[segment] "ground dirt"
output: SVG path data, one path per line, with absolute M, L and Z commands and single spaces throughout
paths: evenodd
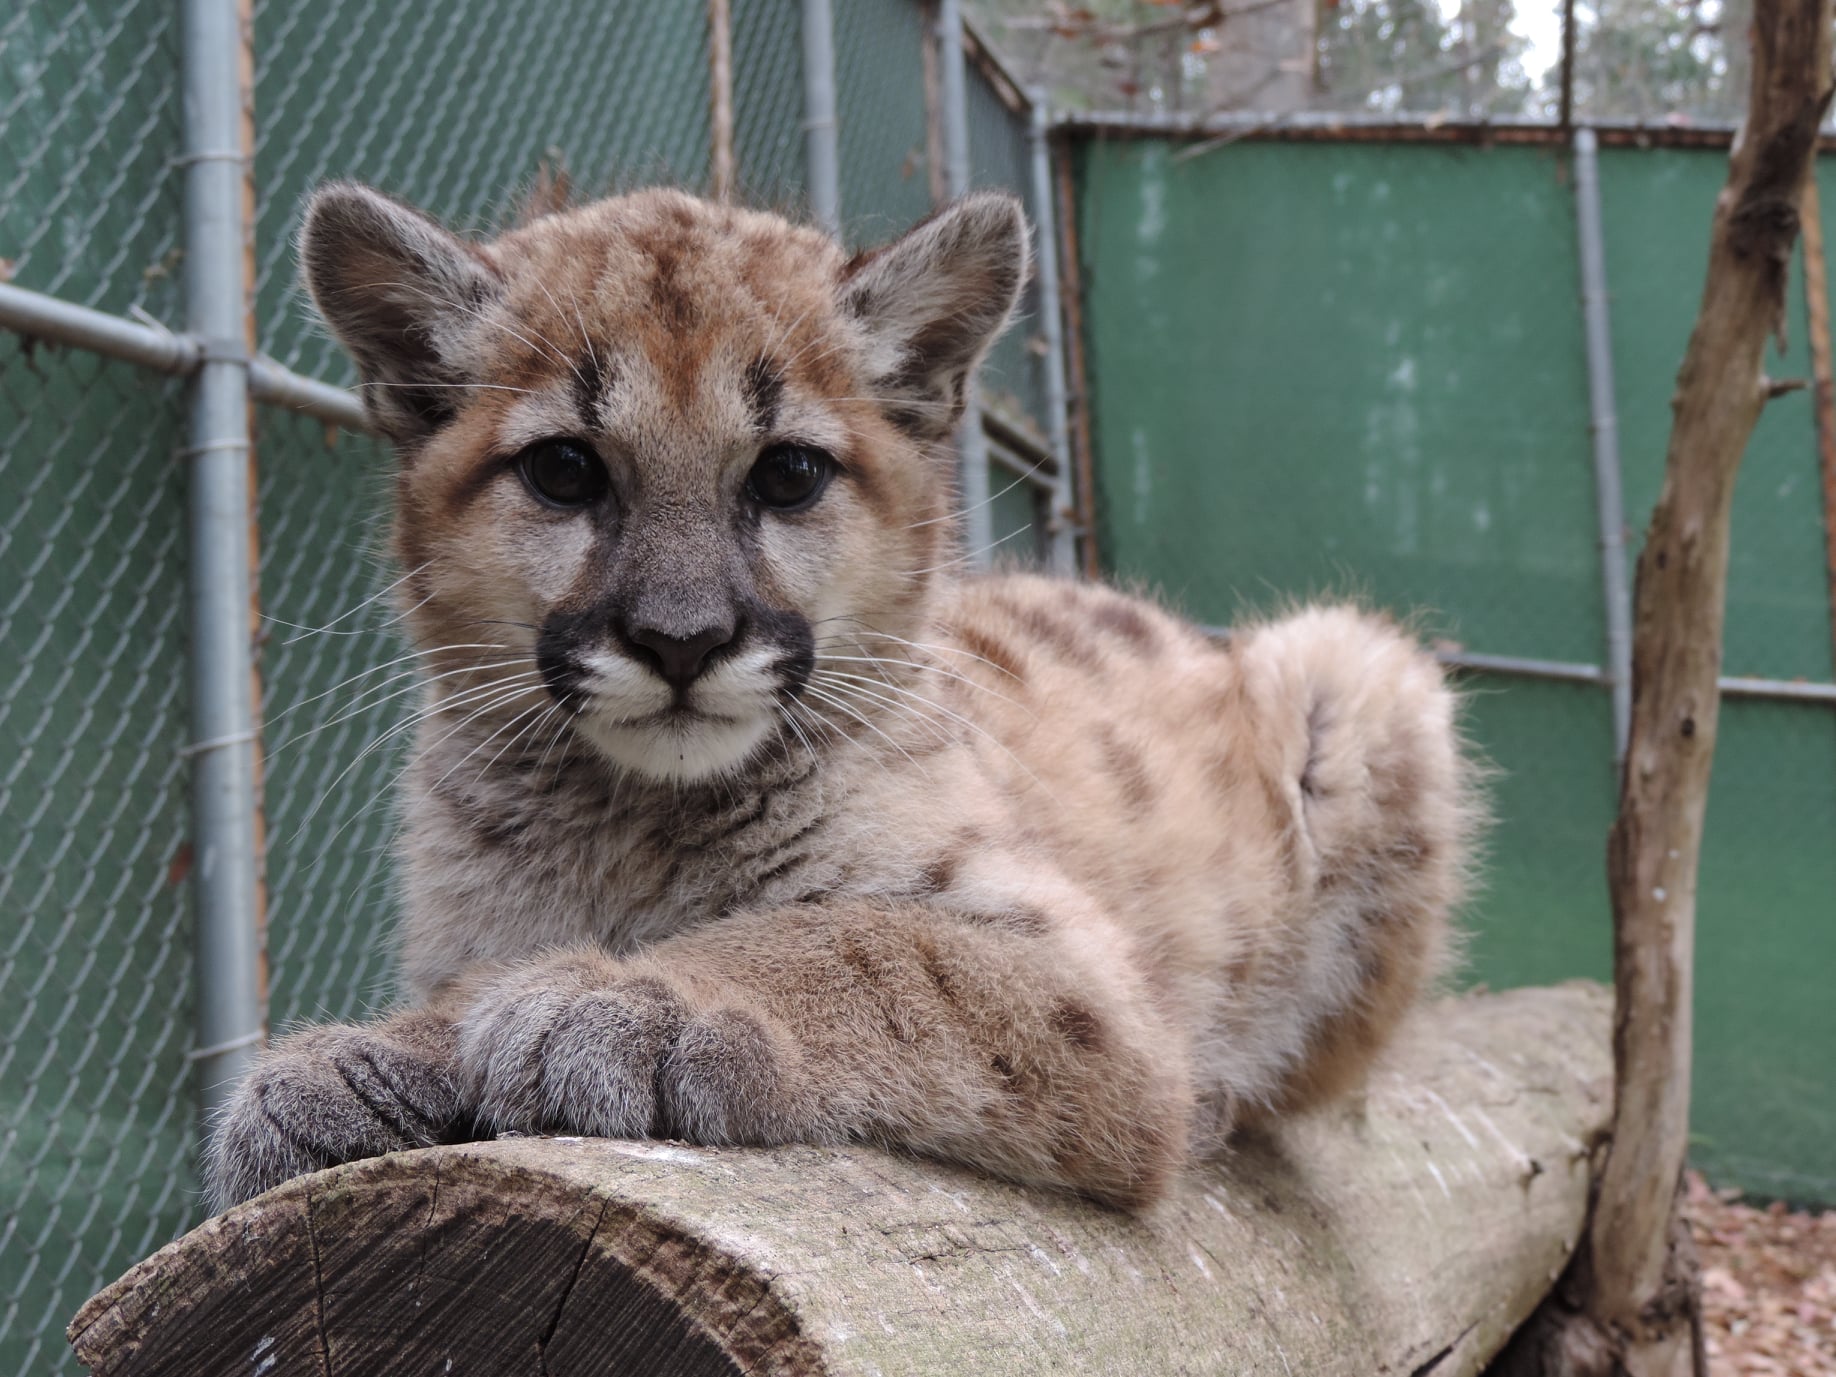
M 1836 1377 L 1836 1209 L 1820 1214 L 1789 1211 L 1782 1203 L 1760 1208 L 1740 1203 L 1729 1193 L 1717 1193 L 1692 1172 L 1688 1185 L 1688 1213 L 1701 1262 L 1710 1370 L 1717 1377 Z

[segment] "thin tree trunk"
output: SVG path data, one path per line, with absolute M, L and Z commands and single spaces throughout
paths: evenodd
M 1638 563 L 1634 609 L 1633 708 L 1619 814 L 1608 844 L 1608 880 L 1615 920 L 1615 1127 L 1585 1242 L 1555 1304 L 1503 1371 L 1671 1377 L 1705 1373 L 1695 1261 L 1676 1211 L 1687 1138 L 1691 1061 L 1691 985 L 1698 858 L 1716 733 L 1731 501 L 1738 463 L 1774 385 L 1764 376 L 1763 357 L 1768 336 L 1783 338 L 1789 258 L 1800 227 L 1799 207 L 1831 91 L 1832 0 L 1755 0 L 1749 113 L 1714 213 L 1704 299 L 1678 378 L 1666 476 Z

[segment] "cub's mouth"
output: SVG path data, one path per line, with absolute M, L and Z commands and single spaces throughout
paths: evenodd
M 574 716 L 575 730 L 615 767 L 635 775 L 661 782 L 685 783 L 741 773 L 756 750 L 771 736 L 775 718 L 769 711 L 746 717 L 719 716 L 691 707 L 672 706 L 636 719 L 616 719 L 589 710 Z
M 590 620 L 578 613 L 551 615 L 538 636 L 536 663 L 547 691 L 569 714 L 576 731 L 616 767 L 647 777 L 678 782 L 738 772 L 785 714 L 784 700 L 799 696 L 814 669 L 814 641 L 809 622 L 799 616 L 749 607 L 712 633 L 670 635 L 602 616 Z

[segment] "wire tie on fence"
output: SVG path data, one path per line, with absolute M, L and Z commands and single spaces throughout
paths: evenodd
M 172 161 L 174 166 L 182 167 L 195 162 L 217 161 L 232 162 L 240 164 L 247 162 L 247 154 L 242 149 L 230 150 L 211 150 L 207 149 L 187 152 L 176 156 Z
M 188 758 L 212 751 L 257 740 L 258 732 L 252 728 L 245 730 L 188 744 L 179 748 L 177 753 L 180 758 Z
M 213 452 L 226 451 L 247 451 L 250 447 L 250 440 L 226 440 L 203 445 L 183 447 L 178 451 L 179 457 L 189 459 Z
M 199 1061 L 251 1046 L 258 1045 L 265 1040 L 265 1030 L 258 1029 L 247 1034 L 206 1047 L 193 1049 L 185 1053 L 184 1059 L 188 1062 Z
M 201 347 L 200 362 L 205 363 L 231 363 L 245 365 L 251 362 L 251 352 L 245 340 L 238 337 L 197 337 Z
M 179 339 L 183 337 L 173 330 L 169 326 L 138 303 L 131 303 L 127 309 L 127 314 L 131 319 L 169 339 Z

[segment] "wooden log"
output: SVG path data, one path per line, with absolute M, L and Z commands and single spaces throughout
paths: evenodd
M 1441 1001 L 1415 1016 L 1361 1098 L 1240 1145 L 1144 1218 L 869 1149 L 720 1149 L 569 1138 L 509 1140 L 393 1155 L 302 1178 L 214 1219 L 150 1258 L 87 1304 L 69 1328 L 78 1357 L 98 1374 L 271 1377 L 347 1374 L 1004 1374 L 1471 1374 L 1479 1371 L 1562 1271 L 1585 1220 L 1591 1157 L 1610 1110 L 1609 999 L 1600 987 L 1578 984 Z

